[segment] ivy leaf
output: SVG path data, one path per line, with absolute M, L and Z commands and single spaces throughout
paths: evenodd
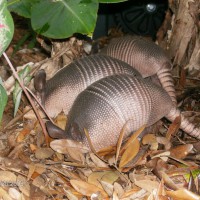
M 0 122 L 1 122 L 3 114 L 3 112 L 7 103 L 8 98 L 7 95 L 6 91 L 3 86 L 2 83 L 1 77 L 0 79 Z
M 60 39 L 61 38 L 67 38 L 71 36 L 75 33 L 79 33 L 91 35 L 94 29 L 96 22 L 98 6 L 98 0 L 56 0 L 52 1 L 46 0 L 42 0 L 37 3 L 32 7 L 31 14 L 31 21 L 33 29 L 40 34 L 50 38 Z
M 18 82 L 16 82 L 15 87 L 13 93 L 13 100 L 15 105 L 14 110 L 14 116 L 15 116 L 19 107 L 21 99 L 22 90 Z M 24 85 L 26 85 L 30 82 L 31 78 L 31 76 L 29 76 L 30 71 L 30 67 L 28 66 L 27 65 L 24 69 L 19 72 L 19 78 L 23 81 Z
M 14 27 L 13 20 L 10 13 L 7 9 L 7 1 L 5 0 L 0 0 L 0 57 L 10 43 L 12 39 L 14 31 Z

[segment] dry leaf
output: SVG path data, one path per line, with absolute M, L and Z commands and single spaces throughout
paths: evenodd
M 105 168 L 109 168 L 108 165 L 99 158 L 93 153 L 90 153 L 90 157 L 93 162 L 94 162 L 95 166 Z
M 165 151 L 165 152 L 158 154 L 152 157 L 152 159 L 160 157 L 158 158 L 160 158 L 164 161 L 166 162 L 169 158 L 170 154 L 170 152 L 169 151 Z
M 17 176 L 13 173 L 9 171 L 0 171 L 0 182 L 2 185 L 0 186 L 9 186 L 15 184 L 16 184 L 17 178 Z
M 35 152 L 35 157 L 38 159 L 43 159 L 50 158 L 54 153 L 54 151 L 50 148 L 38 148 Z
M 144 125 L 135 132 L 134 132 L 126 143 L 123 147 L 121 151 L 122 153 L 123 151 L 123 150 L 127 148 L 137 137 L 138 139 L 138 136 L 142 133 L 146 126 L 146 124 Z
M 128 147 L 127 148 L 123 154 L 120 161 L 119 166 L 119 168 L 121 168 L 125 166 L 127 164 L 136 156 L 139 151 L 140 145 L 139 141 L 136 137 L 136 139 L 131 142 L 133 143 L 129 143 Z
M 164 187 L 164 183 L 163 179 L 162 179 L 159 185 L 157 192 L 157 196 L 161 197 L 162 196 L 166 196 L 165 188 Z M 159 198 L 158 197 L 158 199 L 159 199 Z
M 158 143 L 155 135 L 153 134 L 148 134 L 144 136 L 142 140 L 142 142 L 145 146 L 146 144 L 150 145 L 150 149 L 153 150 L 157 150 L 158 148 Z
M 120 133 L 117 144 L 116 157 L 115 164 L 116 166 L 116 162 L 117 163 L 120 152 L 121 147 L 125 133 L 128 122 L 126 122 L 121 131 L 120 132 Z
M 9 194 L 8 195 L 7 191 L 0 187 L 0 198 L 4 200 L 13 200 Z
M 61 140 L 55 140 L 50 143 L 51 148 L 55 151 L 59 153 L 67 154 L 73 159 L 76 161 L 81 162 L 83 163 L 85 160 L 83 153 L 87 153 L 90 150 L 81 143 L 77 142 L 73 140 L 63 139 L 59 139 Z
M 138 189 L 133 188 L 135 189 L 132 189 L 126 192 L 125 193 L 122 198 L 123 199 L 129 200 L 130 199 L 136 199 L 139 198 L 137 199 L 144 197 L 146 195 L 147 191 L 146 190 L 137 188 Z
M 166 138 L 169 140 L 170 140 L 172 135 L 176 135 L 176 134 L 178 131 L 180 127 L 181 121 L 181 116 L 177 116 L 179 117 L 176 117 L 172 124 L 170 125 L 168 130 L 166 134 Z
M 60 115 L 59 113 L 55 120 L 55 124 L 60 128 L 63 130 L 65 130 L 65 127 L 67 123 L 67 118 L 65 114 L 64 113 L 60 113 Z
M 103 199 L 107 200 L 109 198 L 104 199 L 106 198 L 103 198 L 100 192 L 95 192 L 97 193 L 93 193 L 90 198 L 90 200 L 105 200 Z M 83 197 L 83 199 L 84 199 L 84 198 Z
M 116 147 L 114 146 L 111 146 L 104 148 L 100 150 L 97 152 L 99 156 L 113 155 L 114 155 L 116 151 Z
M 184 89 L 186 84 L 186 70 L 183 68 L 181 68 L 181 70 L 179 82 L 179 88 Z
M 113 193 L 112 200 L 119 200 L 119 196 L 118 198 L 117 193 L 115 190 Z
M 102 188 L 100 182 L 98 181 L 103 181 L 108 183 L 113 184 L 119 177 L 117 173 L 114 172 L 116 171 L 106 171 L 102 172 L 94 172 L 89 175 L 88 179 L 88 183 L 90 183 L 97 186 L 97 187 Z
M 139 181 L 136 180 L 135 179 L 134 184 L 141 188 L 146 190 L 147 191 L 151 193 L 154 189 L 158 189 L 159 185 L 160 184 L 156 181 L 146 180 L 137 180 Z
M 96 154 L 96 151 L 94 147 L 93 148 L 93 144 L 91 140 L 90 135 L 87 129 L 85 128 L 84 127 L 84 132 L 88 142 L 90 148 L 92 152 Z
M 8 193 L 9 194 L 11 198 L 15 199 L 19 200 L 17 199 L 22 199 L 22 195 L 21 194 L 17 189 L 13 188 L 9 188 Z
M 171 143 L 166 137 L 156 137 L 157 141 L 159 144 L 163 144 L 164 145 L 166 150 L 169 150 L 170 149 L 172 144 Z
M 88 183 L 92 184 L 98 187 L 103 189 L 101 186 L 100 182 L 99 182 L 102 178 L 107 172 L 106 171 L 104 172 L 94 172 L 89 175 L 88 179 Z
M 79 200 L 79 198 L 74 195 L 71 191 L 67 189 L 67 190 L 64 189 L 66 195 L 68 199 L 73 200 Z
M 68 153 L 68 148 L 74 149 L 75 152 L 78 148 L 82 153 L 88 153 L 89 151 L 88 147 L 84 146 L 82 143 L 74 141 L 75 140 L 63 139 L 58 139 L 60 140 L 55 140 L 50 143 L 50 147 L 55 151 L 59 153 L 66 154 Z
M 33 108 L 32 110 L 30 106 L 26 106 L 23 111 L 23 113 L 25 113 L 23 117 L 26 119 L 31 120 L 37 120 L 37 118 L 34 111 L 33 112 Z M 46 117 L 44 113 L 40 110 L 38 110 L 39 114 L 40 114 L 41 118 L 45 118 Z
M 176 185 L 168 175 L 163 171 L 160 172 L 160 173 L 165 184 L 170 188 L 176 189 L 177 191 L 178 187 Z
M 41 189 L 42 188 L 45 186 L 45 180 L 40 176 L 39 176 L 35 178 L 32 183 L 33 185 Z
M 34 172 L 35 172 L 36 166 L 34 163 L 31 163 L 29 166 L 29 170 L 27 178 L 27 180 L 30 180 Z
M 101 194 L 104 198 L 108 197 L 108 196 L 105 191 L 100 188 L 99 188 L 92 184 L 90 184 L 86 182 L 79 180 L 70 180 L 71 185 L 75 188 L 74 189 L 80 193 L 85 196 L 89 196 L 89 197 L 93 194 L 98 192 L 102 193 Z
M 23 142 L 26 135 L 27 135 L 28 133 L 29 135 L 31 130 L 25 128 L 24 130 L 23 128 L 22 132 L 21 130 L 17 137 L 17 140 L 16 140 L 18 143 Z
M 17 183 L 18 187 L 23 194 L 29 197 L 30 197 L 30 186 L 26 178 L 20 175 L 17 177 Z
M 120 199 L 122 197 L 124 193 L 124 189 L 122 187 L 119 183 L 115 182 L 114 185 L 114 193 L 116 192 L 117 195 Z M 113 195 L 114 195 L 115 194 L 113 194 Z
M 166 191 L 166 193 L 167 195 L 175 200 L 180 200 L 178 199 L 185 200 L 199 200 L 200 198 L 200 196 L 195 194 L 192 192 L 186 189 L 178 189 L 180 190 L 172 191 Z
M 30 148 L 32 152 L 35 152 L 37 148 L 37 146 L 33 144 L 30 144 Z
M 113 190 L 114 186 L 111 184 L 107 182 L 100 180 L 100 182 L 102 186 L 105 191 L 109 196 L 110 198 L 113 194 Z
M 187 144 L 183 145 L 180 145 L 175 147 L 170 150 L 171 154 L 171 156 L 176 158 L 179 159 L 184 159 L 193 149 L 193 145 L 191 144 Z

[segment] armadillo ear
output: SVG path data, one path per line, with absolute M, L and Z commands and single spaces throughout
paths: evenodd
M 34 78 L 34 87 L 37 93 L 37 94 L 40 98 L 42 105 L 44 105 L 45 92 L 46 80 L 46 72 L 42 69 L 40 70 L 36 73 L 36 74 Z
M 41 93 L 43 90 L 44 92 L 44 90 L 46 83 L 46 72 L 42 69 L 40 70 L 39 70 L 36 74 L 34 78 L 34 87 L 37 92 Z
M 58 139 L 62 139 L 66 138 L 67 135 L 65 131 L 60 128 L 52 123 L 51 121 L 47 121 L 46 123 L 46 127 L 49 135 L 50 137 Z

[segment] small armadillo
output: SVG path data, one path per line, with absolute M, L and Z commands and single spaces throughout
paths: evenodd
M 165 117 L 171 121 L 181 114 L 179 110 L 175 106 L 167 92 L 163 88 L 156 85 L 150 81 L 142 78 L 125 74 L 115 75 L 104 78 L 92 84 L 79 94 L 70 111 L 68 117 L 68 122 L 66 128 L 65 136 L 60 136 L 62 137 L 80 141 L 87 145 L 88 145 L 83 129 L 87 129 L 90 135 L 90 138 L 94 147 L 97 151 L 102 148 L 112 145 L 116 145 L 120 132 L 125 124 L 127 123 L 125 137 L 145 124 L 147 127 L 155 123 L 163 117 Z M 200 129 L 194 127 L 187 119 L 182 116 L 182 119 L 180 127 L 182 129 L 190 135 L 200 139 Z
M 76 60 L 67 66 L 58 71 L 51 79 L 46 82 L 46 77 L 44 71 L 40 71 L 35 77 L 34 81 L 34 85 L 36 90 L 40 95 L 41 101 L 50 117 L 54 117 L 62 111 L 67 115 L 74 101 L 80 92 L 82 92 L 86 87 L 90 85 L 94 82 L 104 77 L 116 74 L 130 74 L 134 76 L 141 76 L 137 71 L 126 63 L 122 61 L 116 59 L 105 55 L 92 55 L 94 56 L 90 56 L 77 60 Z
M 162 86 L 167 92 L 170 96 L 172 100 L 175 104 L 177 103 L 176 98 L 174 85 L 173 80 L 171 73 L 172 66 L 171 62 L 165 53 L 164 50 L 157 45 L 153 42 L 138 36 L 123 36 L 125 37 L 116 38 L 111 41 L 101 52 L 102 53 L 126 62 L 138 70 L 144 78 L 157 74 L 159 80 Z

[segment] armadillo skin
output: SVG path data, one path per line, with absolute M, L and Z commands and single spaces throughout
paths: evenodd
M 90 138 L 94 147 L 97 151 L 102 148 L 112 145 L 116 145 L 119 136 L 123 126 L 127 123 L 125 137 L 126 137 L 132 132 L 138 129 L 145 123 L 147 127 L 153 124 L 170 112 L 174 105 L 166 91 L 149 81 L 139 77 L 134 77 L 130 75 L 120 74 L 122 75 L 115 75 L 104 78 L 94 83 L 82 92 L 79 95 L 73 105 L 69 113 L 67 126 L 66 127 L 67 138 L 81 141 L 86 145 L 88 145 L 83 129 L 85 128 L 89 131 Z
M 171 62 L 165 53 L 164 50 L 157 45 L 153 42 L 138 36 L 123 36 L 125 37 L 116 38 L 111 41 L 106 48 L 103 49 L 101 53 L 105 54 L 123 61 L 126 62 L 138 70 L 144 78 L 157 74 L 158 77 L 163 88 L 167 91 L 175 105 L 177 104 L 174 85 L 173 79 L 171 73 L 172 66 Z
M 102 78 L 115 74 L 130 74 L 134 76 L 142 76 L 138 72 L 126 63 L 110 57 L 105 55 L 92 55 L 94 56 L 89 56 L 75 61 L 69 65 L 63 68 L 56 73 L 54 77 L 47 81 L 44 91 L 44 105 L 50 117 L 54 117 L 62 111 L 67 115 L 74 101 L 78 95 L 82 91 L 94 82 Z

